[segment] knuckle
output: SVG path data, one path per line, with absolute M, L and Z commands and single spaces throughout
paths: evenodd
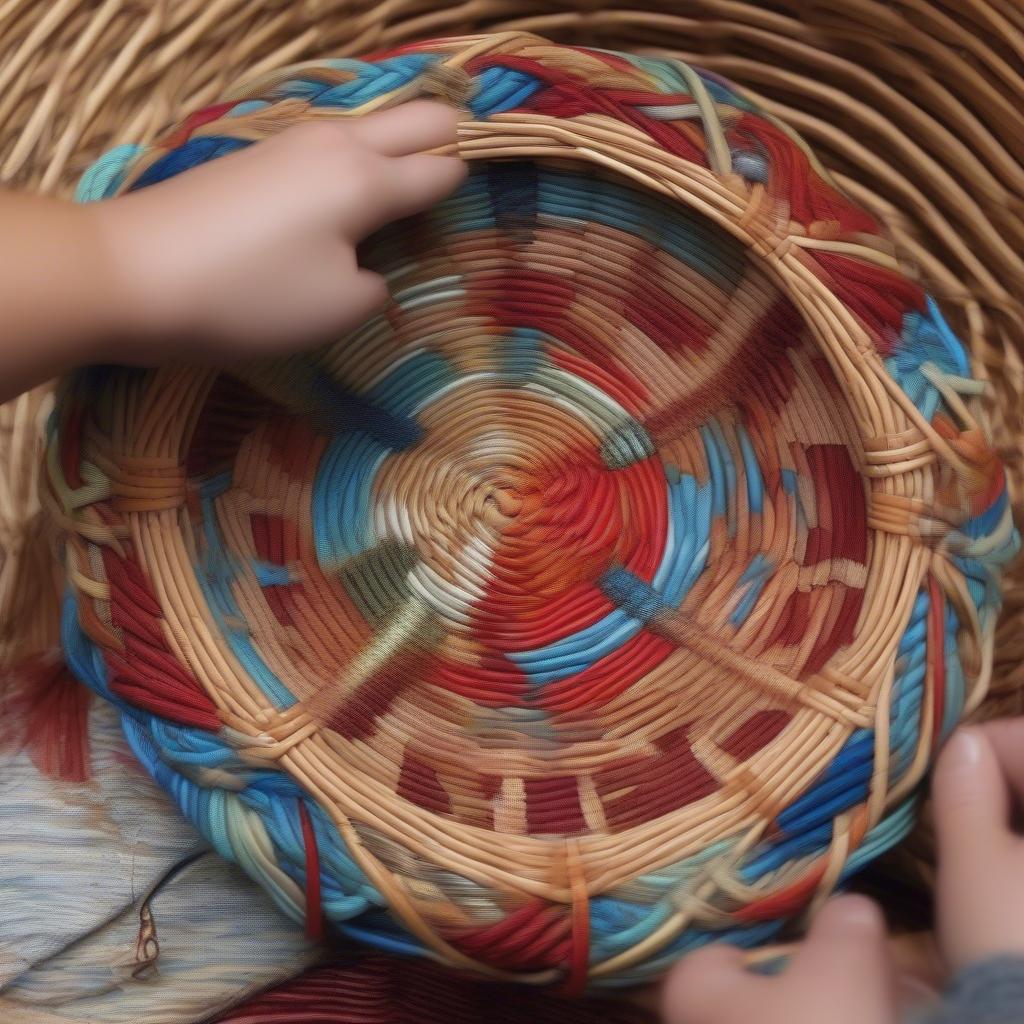
M 349 143 L 348 134 L 340 124 L 327 120 L 310 120 L 297 125 L 290 129 L 296 145 L 302 146 L 305 150 L 313 154 L 336 153 L 339 148 L 346 149 Z

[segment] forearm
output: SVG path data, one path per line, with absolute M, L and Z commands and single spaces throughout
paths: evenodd
M 0 222 L 7 245 L 0 247 L 0 309 L 4 310 L 0 332 L 0 400 L 6 400 L 81 363 L 103 358 L 107 340 L 122 328 L 117 321 L 117 289 L 111 267 L 99 239 L 91 212 L 71 202 L 0 190 Z
M 423 210 L 453 192 L 467 174 L 461 159 L 427 152 L 454 144 L 459 112 L 431 101 L 417 101 L 346 122 L 310 121 L 245 149 L 194 167 L 186 173 L 109 200 L 83 205 L 0 190 L 0 228 L 8 244 L 0 247 L 0 401 L 81 364 L 102 361 L 147 366 L 178 360 L 224 365 L 245 358 L 282 354 L 336 339 L 381 309 L 389 296 L 383 276 L 358 266 L 356 244 L 380 226 Z

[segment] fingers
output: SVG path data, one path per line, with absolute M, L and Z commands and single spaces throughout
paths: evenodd
M 891 937 L 889 941 L 889 953 L 896 977 L 895 988 L 895 997 L 899 1021 L 917 1019 L 928 1009 L 938 1002 L 941 991 L 947 980 L 947 970 L 933 932 L 929 931 Z
M 862 896 L 846 896 L 830 901 L 816 918 L 808 936 L 783 973 L 776 977 L 762 977 L 745 970 L 742 951 L 719 943 L 686 957 L 670 974 L 661 993 L 665 1024 L 735 1024 L 757 1019 L 808 1022 L 855 1019 L 890 1024 L 894 1019 L 894 978 L 888 952 L 885 924 L 877 905 Z
M 934 815 L 938 844 L 940 874 L 951 884 L 968 883 L 985 871 L 995 852 L 1003 850 L 1008 834 L 1009 801 L 1007 787 L 996 753 L 983 730 L 975 727 L 963 727 L 954 733 L 938 760 L 932 783 Z
M 1018 717 L 991 721 L 979 727 L 993 748 L 1005 778 L 1018 799 L 1024 799 L 1024 717 Z
M 889 954 L 894 968 L 901 976 L 911 976 L 927 987 L 938 990 L 947 982 L 947 968 L 937 944 L 935 932 L 927 931 L 894 936 L 889 939 Z
M 814 920 L 806 939 L 795 956 L 787 976 L 795 981 L 808 980 L 820 986 L 830 986 L 839 992 L 855 990 L 860 998 L 888 998 L 891 982 L 891 966 L 887 949 L 885 923 L 879 908 L 868 898 L 857 895 L 835 897 L 827 903 Z
M 397 157 L 418 153 L 455 143 L 456 131 L 461 114 L 455 109 L 440 103 L 426 100 L 417 100 L 343 123 L 359 143 L 384 156 Z
M 346 237 L 357 241 L 385 224 L 424 210 L 448 196 L 461 184 L 467 173 L 466 163 L 456 157 L 446 157 L 424 154 L 415 154 L 409 156 L 380 160 L 373 169 L 374 180 L 366 184 L 364 201 L 351 211 L 346 228 Z
M 1010 792 L 998 755 L 985 730 L 974 726 L 959 729 L 947 744 L 938 761 L 933 778 L 933 812 L 938 844 L 938 872 L 936 888 L 937 922 L 945 956 L 954 970 L 1012 944 L 1001 931 L 1002 921 L 1015 918 L 1013 888 L 1005 882 L 1014 875 L 1018 859 L 1008 856 L 1017 840 L 1009 828 Z M 997 742 L 1002 743 L 1009 734 L 1002 734 Z
M 418 154 L 390 161 L 389 165 L 392 173 L 391 184 L 395 201 L 393 207 L 399 216 L 405 216 L 425 208 L 448 196 L 464 179 L 467 173 L 467 165 L 458 157 L 441 157 L 423 154 Z
M 457 112 L 434 102 L 413 102 L 390 110 L 344 121 L 317 119 L 288 129 L 250 151 L 249 162 L 261 170 L 260 184 L 266 192 L 284 191 L 283 183 L 301 179 L 305 188 L 290 192 L 292 204 L 316 223 L 327 224 L 347 242 L 355 243 L 385 224 L 428 208 L 454 191 L 466 177 L 467 165 L 458 157 L 422 152 L 454 140 Z M 240 190 L 250 205 L 255 189 Z M 278 197 L 274 208 L 280 212 L 286 197 Z M 235 156 L 243 159 L 244 154 L 233 154 L 218 163 L 222 165 Z M 270 151 L 273 162 L 262 159 Z
M 346 288 L 346 306 L 355 322 L 360 322 L 369 318 L 372 314 L 379 311 L 387 304 L 389 297 L 387 283 L 382 275 L 363 269 L 359 269 L 354 275 L 348 278 L 349 283 Z
M 389 294 L 385 278 L 377 273 L 361 268 L 350 266 L 331 275 L 329 266 L 325 268 L 328 272 L 309 301 L 308 308 L 322 310 L 317 319 L 321 322 L 314 336 L 317 343 L 331 343 L 383 310 L 389 300 Z
M 688 955 L 669 973 L 662 990 L 662 1008 L 665 1024 L 709 1024 L 726 1019 L 722 1010 L 727 1006 L 737 1009 L 748 1003 L 750 1007 L 768 981 L 745 970 L 743 952 L 736 947 L 720 943 L 706 947 Z

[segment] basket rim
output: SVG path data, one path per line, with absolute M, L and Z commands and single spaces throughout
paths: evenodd
M 898 271 L 891 242 L 881 234 L 852 243 L 831 240 L 812 225 L 779 224 L 764 215 L 765 189 L 733 173 L 719 173 L 666 152 L 611 119 L 588 114 L 567 122 L 544 114 L 505 113 L 483 120 L 465 119 L 459 126 L 457 153 L 471 162 L 507 159 L 558 160 L 596 167 L 697 212 L 737 240 L 755 263 L 794 305 L 842 388 L 859 434 L 859 470 L 869 496 L 884 495 L 886 500 L 927 503 L 935 497 L 920 467 L 938 459 L 964 467 L 962 456 L 933 427 L 892 379 L 865 326 L 807 265 L 807 252 L 827 250 Z M 225 702 L 214 668 L 192 653 L 189 664 L 232 728 L 252 737 L 252 755 L 278 761 L 329 813 L 364 871 L 410 930 L 450 962 L 485 969 L 438 937 L 362 839 L 354 822 L 375 819 L 375 827 L 412 853 L 434 858 L 443 847 L 451 868 L 482 884 L 530 891 L 516 860 L 546 861 L 549 881 L 533 887 L 551 901 L 573 905 L 580 897 L 566 858 L 576 856 L 587 895 L 602 892 L 647 870 L 683 859 L 723 836 L 744 835 L 729 856 L 736 860 L 759 839 L 767 782 L 750 790 L 750 774 L 724 802 L 719 792 L 648 823 L 611 834 L 558 839 L 500 834 L 475 825 L 446 821 L 435 813 L 397 799 L 379 780 L 345 777 L 346 764 L 321 728 L 304 711 L 278 713 L 253 684 Z M 812 679 L 799 684 L 815 702 L 799 711 L 801 742 L 794 742 L 798 718 L 758 755 L 758 766 L 778 781 L 767 802 L 771 808 L 783 806 L 826 766 L 856 727 L 875 728 L 876 772 L 885 772 L 888 759 L 886 701 L 901 631 L 926 572 L 937 570 L 934 552 L 920 539 L 886 530 L 868 517 L 867 581 L 857 638 Z M 172 368 L 155 371 L 151 391 L 162 399 L 147 410 L 144 422 L 154 430 L 175 404 L 189 411 L 176 420 L 182 436 L 163 435 L 164 450 L 175 451 L 198 415 L 197 387 L 212 371 Z M 174 566 L 186 552 L 177 529 L 168 549 L 159 550 L 166 537 L 135 519 L 130 534 L 165 608 L 174 600 L 169 588 L 184 585 Z M 826 873 L 837 877 L 849 848 L 909 789 L 910 771 L 895 788 L 873 787 L 865 813 L 845 816 L 835 830 Z M 529 33 L 511 32 L 427 42 L 450 56 L 443 63 L 456 73 L 479 52 L 564 49 Z M 991 629 L 968 615 L 971 633 L 966 646 L 975 668 L 968 704 L 977 704 L 985 690 L 991 665 Z M 323 65 L 311 60 L 242 83 L 226 95 L 239 100 L 302 67 Z M 642 959 L 644 949 L 636 947 L 589 968 L 592 979 L 612 974 Z M 202 623 L 227 663 L 234 661 L 211 620 Z M 77 584 L 87 579 L 84 543 L 71 574 Z M 927 758 L 928 721 L 923 721 L 917 759 Z M 119 187 L 126 190 L 147 165 L 142 158 Z M 122 455 L 143 458 L 147 453 L 128 444 Z M 384 97 L 388 106 L 410 97 L 401 92 Z M 487 969 L 487 973 L 524 980 L 524 975 Z M 217 121 L 197 130 L 197 134 L 216 132 Z M 713 806 L 718 813 L 713 822 L 702 817 Z M 59 513 L 68 523 L 67 505 Z

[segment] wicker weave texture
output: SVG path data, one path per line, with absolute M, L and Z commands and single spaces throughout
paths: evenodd
M 914 795 L 937 743 L 987 691 L 1001 569 L 1017 547 L 1001 466 L 988 444 L 983 389 L 935 301 L 902 272 L 881 224 L 841 193 L 799 137 L 720 77 L 678 62 L 557 46 L 519 31 L 417 44 L 364 61 L 335 59 L 259 74 L 145 146 L 118 146 L 88 170 L 78 196 L 93 200 L 148 186 L 306 119 L 354 116 L 431 93 L 467 104 L 458 149 L 476 168 L 456 197 L 371 239 L 364 258 L 389 278 L 391 308 L 326 351 L 226 373 L 186 368 L 81 372 L 62 394 L 49 464 L 53 514 L 67 533 L 66 653 L 79 677 L 120 707 L 136 753 L 216 846 L 266 885 L 288 914 L 494 976 L 581 986 L 643 980 L 711 937 L 754 946 L 908 831 Z

